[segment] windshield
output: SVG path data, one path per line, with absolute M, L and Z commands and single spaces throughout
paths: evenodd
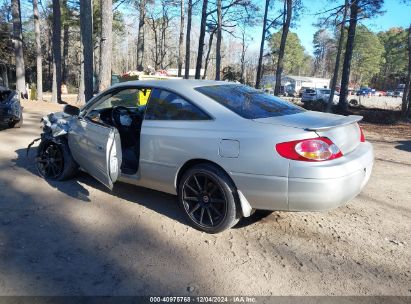
M 253 88 L 244 85 L 232 84 L 225 85 L 219 85 L 198 87 L 195 90 L 207 96 L 244 118 L 250 119 L 254 119 L 271 117 L 287 115 L 299 113 L 305 111 L 304 109 L 274 96 L 266 94 Z

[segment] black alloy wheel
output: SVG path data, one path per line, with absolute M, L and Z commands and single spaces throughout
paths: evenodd
M 238 222 L 239 218 L 237 210 L 239 205 L 236 188 L 231 180 L 223 170 L 211 164 L 199 164 L 188 170 L 183 176 L 179 184 L 179 201 L 189 219 L 194 226 L 199 229 L 209 233 L 217 233 L 230 228 Z
M 37 167 L 40 174 L 42 177 L 50 179 L 58 179 L 62 175 L 64 168 L 64 160 L 63 153 L 61 149 L 58 144 L 53 142 L 48 142 L 43 148 L 40 154 L 37 158 Z
M 191 219 L 199 226 L 207 228 L 211 228 L 220 224 L 224 218 L 226 213 L 227 205 L 226 199 L 223 191 L 218 183 L 213 178 L 213 177 L 205 173 L 197 173 L 189 177 L 185 182 L 183 186 L 183 195 L 182 199 L 184 204 L 184 208 Z

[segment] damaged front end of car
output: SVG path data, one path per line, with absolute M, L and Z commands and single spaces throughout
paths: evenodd
M 28 145 L 27 150 L 27 156 L 30 149 L 36 141 L 42 140 L 42 142 L 49 141 L 53 141 L 59 143 L 61 139 L 66 136 L 69 130 L 69 120 L 71 116 L 63 112 L 59 112 L 55 113 L 51 113 L 45 116 L 41 119 L 42 127 L 43 131 L 40 137 L 35 139 Z

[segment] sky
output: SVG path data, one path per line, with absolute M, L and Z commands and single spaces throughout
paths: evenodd
M 375 32 L 383 31 L 393 27 L 401 27 L 408 28 L 411 22 L 411 0 L 408 5 L 402 4 L 400 0 L 385 0 L 384 2 L 383 11 L 387 11 L 383 15 L 367 20 L 361 20 L 360 23 L 366 25 L 371 30 Z M 305 12 L 304 14 L 297 23 L 295 28 L 292 28 L 291 31 L 296 32 L 307 52 L 312 55 L 313 51 L 313 46 L 312 42 L 314 33 L 318 29 L 312 25 L 319 16 L 314 16 L 315 13 L 337 6 L 340 1 L 320 0 L 313 0 L 311 1 L 304 1 L 305 8 Z
M 393 27 L 399 27 L 408 28 L 411 22 L 411 0 L 389 0 L 385 0 L 382 10 L 386 12 L 382 15 L 378 15 L 373 18 L 364 20 L 360 20 L 359 24 L 365 25 L 371 30 L 375 32 L 383 31 Z M 343 0 L 302 0 L 304 7 L 304 12 L 291 30 L 292 32 L 296 32 L 305 49 L 308 54 L 313 55 L 313 44 L 312 42 L 314 33 L 319 29 L 312 25 L 317 21 L 318 17 L 317 13 L 335 7 L 344 2 Z M 258 24 L 254 27 L 249 27 L 249 35 L 253 38 L 249 45 L 248 52 L 253 56 L 257 54 L 260 46 L 261 32 L 261 25 Z M 276 16 L 276 12 L 282 4 L 280 0 L 271 0 L 275 5 L 272 14 Z M 259 6 L 261 15 L 264 8 L 265 0 L 257 0 L 256 3 Z M 198 25 L 201 17 L 199 8 L 193 18 Z M 130 15 L 134 21 L 138 12 L 134 9 Z M 128 8 L 124 6 L 119 9 L 125 14 Z M 408 1 L 408 4 L 400 3 Z M 194 27 L 193 31 L 197 30 Z

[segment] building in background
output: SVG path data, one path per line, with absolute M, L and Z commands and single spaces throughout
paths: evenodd
M 170 76 L 177 77 L 178 73 L 178 69 L 169 68 L 171 69 L 167 69 L 167 73 L 169 77 Z M 195 77 L 195 69 L 189 69 L 189 79 L 194 79 Z M 200 75 L 203 76 L 205 71 L 203 70 L 205 69 L 201 69 L 200 71 Z M 184 75 L 184 67 L 182 71 L 183 77 Z
M 288 75 L 284 75 L 281 80 L 281 93 L 296 96 L 302 93 L 302 90 L 309 88 L 329 88 L 330 84 L 330 79 L 313 77 L 299 76 Z M 263 88 L 275 88 L 275 75 L 267 75 L 263 76 L 262 83 Z

